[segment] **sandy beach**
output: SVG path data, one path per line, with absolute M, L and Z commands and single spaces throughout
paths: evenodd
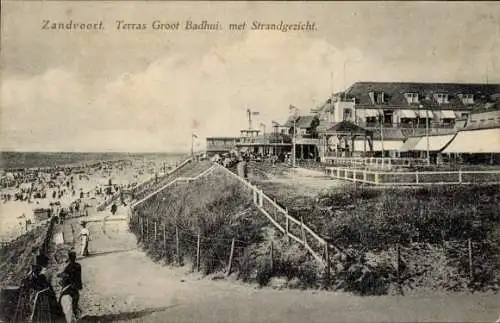
M 96 206 L 105 200 L 107 196 L 122 188 L 128 188 L 155 176 L 155 174 L 160 175 L 174 165 L 179 157 L 166 160 L 161 158 L 151 159 L 132 158 L 125 161 L 108 161 L 99 166 L 70 168 L 62 172 L 53 168 L 35 169 L 31 168 L 21 171 L 11 172 L 9 176 L 15 177 L 14 181 L 0 188 L 0 241 L 8 241 L 25 232 L 31 227 L 25 223 L 36 223 L 34 209 L 50 209 L 57 214 L 63 209 L 70 212 L 73 205 L 80 204 L 79 213 L 83 208 L 89 213 L 93 213 Z M 21 194 L 21 198 L 16 198 L 16 194 Z

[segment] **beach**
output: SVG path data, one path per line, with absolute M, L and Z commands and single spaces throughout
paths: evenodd
M 11 152 L 1 154 L 2 178 L 0 190 L 0 241 L 8 241 L 30 229 L 38 221 L 34 214 L 35 209 L 51 210 L 52 214 L 59 215 L 62 209 L 63 213 L 70 216 L 88 215 L 95 212 L 95 207 L 102 202 L 109 196 L 121 189 L 126 189 L 157 175 L 161 175 L 181 159 L 183 155 L 173 154 L 118 154 L 107 153 L 103 154 L 77 153 L 15 153 Z

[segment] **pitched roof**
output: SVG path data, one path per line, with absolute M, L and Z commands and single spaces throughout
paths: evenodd
M 325 132 L 330 133 L 341 133 L 358 134 L 363 135 L 368 134 L 371 132 L 370 131 L 355 124 L 349 121 L 342 121 L 337 123 L 330 128 L 325 131 Z
M 320 120 L 320 122 L 317 128 L 318 131 L 325 131 L 325 130 L 330 128 L 336 124 L 336 122 L 332 122 L 324 120 Z
M 297 116 L 295 120 L 295 126 L 298 128 L 310 128 L 313 120 L 314 120 L 315 116 L 313 115 L 307 115 L 303 116 Z M 294 125 L 294 116 L 290 116 L 287 120 L 283 126 L 288 127 L 293 127 Z
M 481 106 L 486 103 L 494 100 L 493 96 L 500 93 L 500 84 L 479 84 L 457 83 L 429 83 L 387 82 L 357 82 L 347 89 L 346 94 L 350 97 L 356 97 L 356 104 L 369 106 L 374 105 L 370 97 L 370 92 L 384 92 L 384 97 L 385 105 L 394 106 L 408 106 L 421 104 L 427 107 L 436 107 L 452 109 L 464 108 L 469 106 L 464 105 L 458 95 L 461 94 L 474 94 L 474 104 L 470 106 Z M 433 97 L 434 93 L 448 93 L 448 103 L 438 104 Z M 405 97 L 405 93 L 418 93 L 420 98 L 419 103 L 409 104 Z

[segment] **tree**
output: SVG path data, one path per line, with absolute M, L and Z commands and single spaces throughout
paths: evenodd
M 318 116 L 314 116 L 313 120 L 311 122 L 310 130 L 310 134 L 312 138 L 316 138 L 318 137 L 318 133 L 317 129 L 318 125 L 319 127 L 320 121 Z

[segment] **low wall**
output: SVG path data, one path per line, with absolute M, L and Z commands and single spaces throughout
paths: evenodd
M 0 320 L 8 321 L 13 316 L 18 304 L 18 291 L 20 283 L 29 271 L 34 259 L 32 249 L 39 248 L 44 254 L 48 253 L 55 223 L 55 217 L 44 221 L 29 231 L 19 236 L 11 241 L 0 249 L 0 279 L 1 283 L 0 288 Z M 17 313 L 17 317 L 27 317 L 28 313 Z M 26 307 L 21 308 L 31 308 L 31 306 Z

